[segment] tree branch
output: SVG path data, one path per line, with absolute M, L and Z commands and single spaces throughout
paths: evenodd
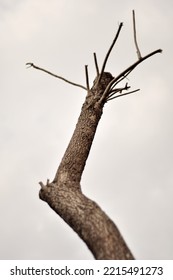
M 116 82 L 118 83 L 123 78 L 125 77 L 141 63 L 145 60 L 154 55 L 158 53 L 161 53 L 162 51 L 163 50 L 159 49 L 157 50 L 156 50 L 141 58 L 141 59 L 137 61 L 127 68 L 111 81 L 110 82 L 107 86 L 102 96 L 99 101 L 99 103 L 102 103 L 109 94 L 111 87 L 113 87 Z
M 113 99 L 127 95 L 134 93 L 140 90 L 141 89 L 137 89 L 126 93 L 117 95 L 113 97 L 107 99 L 107 101 L 113 100 Z
M 105 57 L 101 71 L 101 72 L 98 79 L 97 84 L 98 85 L 101 79 L 106 66 L 107 61 L 112 50 L 117 40 L 120 33 L 121 29 L 123 25 L 123 23 L 121 22 L 118 28 L 118 30 L 114 39 Z
M 27 66 L 28 64 L 28 68 L 31 67 L 32 67 L 36 69 L 44 72 L 54 77 L 62 80 L 74 86 L 80 87 L 81 88 L 87 90 L 87 88 L 81 85 L 70 81 L 58 75 L 54 74 L 51 72 L 43 68 L 37 66 L 32 63 L 26 63 Z
M 111 88 L 110 93 L 107 99 L 107 100 L 111 98 L 109 97 L 111 97 L 119 92 L 120 93 L 122 93 L 122 91 L 130 89 L 130 85 L 129 87 L 127 82 L 125 86 L 126 87 L 112 89 Z
M 88 65 L 85 65 L 85 70 L 86 82 L 87 90 L 89 93 L 90 89 L 89 82 L 88 69 Z
M 97 61 L 96 53 L 94 51 L 93 56 L 94 54 L 94 60 L 96 69 L 97 77 L 99 76 L 99 69 Z
M 111 89 L 114 89 L 116 86 L 118 84 L 123 80 L 126 78 L 127 78 L 127 76 L 134 70 L 132 69 L 129 71 L 124 75 L 116 82 L 111 86 Z
M 135 45 L 138 58 L 140 60 L 142 56 L 141 55 L 138 45 L 137 41 L 136 30 L 135 16 L 135 12 L 133 9 L 132 13 L 133 17 L 133 26 L 134 40 Z

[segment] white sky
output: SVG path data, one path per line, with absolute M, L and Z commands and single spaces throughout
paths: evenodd
M 83 192 L 97 202 L 117 225 L 136 258 L 141 259 L 173 259 L 173 224 L 172 220 L 173 206 L 173 174 L 172 170 L 173 154 L 173 125 L 172 69 L 173 59 L 172 53 L 173 45 L 173 3 L 168 0 L 134 0 L 130 1 L 104 0 L 0 0 L 0 78 L 0 132 L 0 168 L 1 172 L 0 205 L 0 259 L 92 259 L 91 254 L 84 243 L 48 206 L 38 198 L 39 187 L 38 182 L 53 178 L 75 126 L 86 92 L 33 69 L 26 69 L 25 62 L 32 62 L 71 80 L 85 85 L 84 65 L 88 63 L 91 83 L 95 77 L 93 54 L 96 50 L 100 66 L 121 21 L 125 24 L 118 41 L 112 53 L 106 70 L 115 75 L 131 64 L 137 59 L 133 40 L 131 11 L 135 8 L 139 45 L 143 55 L 159 48 L 163 48 L 163 54 L 158 54 L 141 64 L 129 77 L 129 83 L 133 89 L 140 88 L 140 93 L 113 100 L 106 105 L 87 164 L 82 181 Z

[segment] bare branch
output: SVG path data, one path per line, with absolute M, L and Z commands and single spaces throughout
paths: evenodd
M 105 57 L 101 71 L 100 75 L 98 79 L 97 84 L 98 85 L 102 77 L 103 73 L 105 69 L 106 64 L 110 54 L 117 40 L 121 29 L 123 25 L 122 21 L 119 26 L 118 30 L 114 39 Z
M 51 72 L 43 68 L 37 66 L 32 63 L 26 63 L 27 66 L 28 64 L 28 68 L 31 67 L 36 68 L 34 69 L 40 70 L 54 77 L 62 80 L 74 86 L 80 87 L 81 88 L 87 90 L 87 88 L 81 85 L 70 81 L 58 75 L 54 74 Z
M 111 87 L 114 86 L 115 83 L 122 79 L 122 77 L 127 76 L 127 74 L 128 74 L 133 70 L 135 70 L 133 69 L 142 62 L 152 56 L 158 53 L 161 53 L 162 51 L 163 50 L 159 49 L 157 50 L 156 50 L 143 57 L 127 68 L 111 81 L 106 88 L 102 96 L 99 101 L 99 103 L 102 103 L 105 98 L 106 100 L 106 98 L 109 94 Z
M 130 89 L 130 85 L 129 87 L 127 82 L 125 86 L 121 88 L 117 88 L 110 90 L 110 94 L 108 95 L 107 100 L 114 95 L 119 92 L 120 93 L 122 93 L 122 91 Z
M 129 71 L 117 81 L 113 84 L 111 88 L 114 89 L 116 85 L 126 78 L 127 78 L 127 76 L 134 70 L 132 69 Z
M 96 70 L 97 76 L 99 76 L 99 69 L 97 61 L 96 53 L 94 51 L 93 56 L 94 54 L 94 59 Z
M 88 69 L 88 65 L 85 65 L 85 69 L 86 81 L 87 91 L 91 90 L 90 89 L 89 82 Z
M 138 58 L 140 60 L 142 56 L 141 55 L 138 45 L 137 41 L 136 30 L 135 15 L 135 11 L 134 10 L 132 11 L 133 17 L 133 27 L 134 37 L 134 41 L 135 45 Z
M 141 89 L 136 89 L 138 90 L 133 90 L 133 91 L 122 94 L 117 95 L 113 97 L 107 99 L 107 101 L 113 100 L 113 99 L 127 95 L 134 93 L 140 90 Z

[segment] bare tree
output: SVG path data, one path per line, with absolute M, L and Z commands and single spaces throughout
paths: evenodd
M 109 101 L 138 91 L 140 89 L 129 91 L 130 87 L 127 83 L 122 87 L 118 87 L 118 84 L 124 80 L 140 63 L 152 56 L 163 51 L 160 49 L 156 50 L 144 56 L 141 55 L 137 42 L 136 35 L 135 14 L 133 10 L 133 25 L 134 39 L 138 60 L 128 67 L 115 78 L 111 73 L 105 72 L 105 69 L 108 58 L 119 36 L 123 23 L 120 23 L 115 37 L 105 57 L 101 70 L 99 70 L 96 54 L 94 52 L 94 59 L 97 75 L 91 88 L 89 84 L 88 68 L 85 65 L 86 87 L 69 81 L 60 76 L 54 74 L 31 63 L 27 63 L 28 66 L 40 70 L 81 88 L 87 91 L 86 99 L 82 107 L 80 115 L 71 139 L 56 173 L 55 177 L 51 183 L 48 179 L 46 184 L 40 183 L 41 189 L 39 193 L 39 198 L 48 203 L 51 208 L 73 229 L 86 244 L 96 259 L 135 259 L 115 224 L 96 203 L 87 197 L 82 192 L 80 182 L 95 134 L 99 122 L 103 112 L 104 105 Z

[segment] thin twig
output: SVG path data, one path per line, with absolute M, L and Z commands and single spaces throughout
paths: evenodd
M 98 85 L 102 77 L 103 73 L 105 69 L 106 64 L 110 54 L 117 40 L 121 29 L 123 25 L 123 23 L 121 22 L 118 28 L 118 30 L 114 39 L 105 57 L 101 71 L 101 72 L 97 81 L 97 85 Z
M 137 41 L 136 30 L 135 15 L 135 11 L 134 10 L 132 11 L 133 17 L 133 26 L 134 40 L 135 45 L 138 58 L 140 60 L 142 56 L 141 55 L 138 45 Z
M 27 66 L 28 64 L 28 68 L 31 67 L 36 68 L 34 69 L 40 70 L 50 75 L 55 77 L 56 78 L 60 79 L 74 86 L 80 87 L 81 88 L 87 90 L 87 88 L 81 85 L 70 81 L 58 75 L 54 74 L 51 72 L 43 68 L 37 66 L 32 63 L 26 63 Z
M 110 82 L 107 86 L 102 96 L 99 101 L 100 104 L 105 98 L 106 98 L 109 93 L 110 90 L 113 85 L 123 77 L 127 75 L 126 74 L 130 73 L 130 72 L 135 69 L 134 68 L 142 62 L 152 56 L 158 53 L 161 53 L 162 51 L 162 50 L 160 49 L 156 50 L 143 57 L 127 68 L 111 81 Z
M 115 89 L 110 91 L 110 93 L 107 98 L 108 99 L 114 95 L 119 92 L 121 93 L 122 91 L 130 89 L 130 85 L 129 87 L 127 83 L 125 86 L 126 87 L 119 88 L 115 88 Z
M 96 53 L 94 51 L 93 56 L 94 54 L 94 60 L 96 69 L 97 77 L 99 76 L 99 67 L 98 66 Z
M 85 70 L 86 82 L 87 90 L 89 93 L 90 89 L 89 82 L 88 69 L 88 65 L 85 65 Z
M 127 78 L 127 76 L 134 70 L 132 69 L 129 71 L 123 76 L 113 84 L 111 88 L 114 89 L 116 86 L 118 84 L 123 80 L 126 78 Z
M 136 89 L 138 90 L 133 90 L 133 91 L 122 94 L 117 95 L 113 97 L 107 99 L 107 101 L 113 100 L 113 99 L 127 95 L 134 93 L 140 90 L 141 89 Z

